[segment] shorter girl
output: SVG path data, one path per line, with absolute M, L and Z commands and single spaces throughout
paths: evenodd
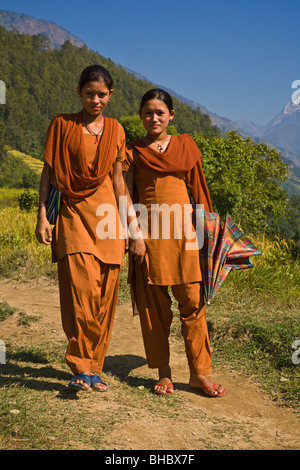
M 119 286 L 120 268 L 123 262 L 124 250 L 124 238 L 102 238 L 97 235 L 97 226 L 100 220 L 99 207 L 111 207 L 116 215 L 115 223 L 117 228 L 119 222 L 117 202 L 120 196 L 125 196 L 125 185 L 122 173 L 122 162 L 125 157 L 125 134 L 121 125 L 115 120 L 102 115 L 113 93 L 113 83 L 109 72 L 99 64 L 88 67 L 82 72 L 77 89 L 83 108 L 79 113 L 58 115 L 49 126 L 45 148 L 45 162 L 40 185 L 40 199 L 36 235 L 40 242 L 46 244 L 52 243 L 53 258 L 58 262 L 58 270 L 61 310 L 63 328 L 69 341 L 66 356 L 66 361 L 74 375 L 69 384 L 70 388 L 86 390 L 91 387 L 98 391 L 108 390 L 107 384 L 103 383 L 100 377 L 112 330 Z M 51 227 L 46 217 L 46 203 L 51 181 L 62 194 L 62 203 L 52 238 Z
M 203 204 L 206 211 L 212 211 L 210 198 L 201 165 L 201 153 L 190 135 L 168 135 L 167 128 L 175 113 L 170 95 L 161 89 L 154 89 L 147 92 L 142 98 L 139 113 L 147 134 L 145 138 L 129 142 L 127 149 L 127 160 L 123 165 L 123 169 L 126 173 L 126 182 L 132 201 L 146 207 L 148 212 L 148 233 L 130 239 L 130 260 L 132 292 L 139 312 L 142 332 L 148 364 L 150 368 L 158 368 L 159 382 L 153 387 L 156 394 L 171 395 L 174 391 L 171 378 L 169 340 L 170 328 L 173 316 L 171 308 L 171 301 L 168 291 L 168 286 L 172 287 L 173 294 L 178 302 L 183 335 L 190 372 L 189 384 L 193 387 L 199 388 L 208 396 L 219 397 L 225 394 L 224 388 L 211 382 L 207 377 L 211 370 L 211 356 L 204 304 L 204 296 L 198 248 L 192 248 L 181 223 L 181 234 L 172 211 L 176 206 L 184 221 L 184 206 L 190 204 L 189 191 L 193 197 L 196 204 Z M 153 236 L 153 221 L 161 223 L 167 212 L 170 218 L 169 233 L 163 235 L 163 227 L 159 227 L 159 236 Z M 153 207 L 159 207 L 162 213 L 157 220 L 153 213 Z

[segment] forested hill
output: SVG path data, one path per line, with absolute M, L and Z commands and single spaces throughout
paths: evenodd
M 119 119 L 123 117 L 137 114 L 141 97 L 152 85 L 147 81 L 137 79 L 122 67 L 85 46 L 79 48 L 66 41 L 60 49 L 53 49 L 48 39 L 42 35 L 33 36 L 12 31 L 8 31 L 0 25 L 0 56 L 1 72 L 0 79 L 6 84 L 6 104 L 0 106 L 0 137 L 6 144 L 37 157 L 42 156 L 44 141 L 48 124 L 53 117 L 60 113 L 77 112 L 80 108 L 80 101 L 75 91 L 81 71 L 88 65 L 98 63 L 109 69 L 114 80 L 114 94 L 105 113 L 109 116 Z M 196 133 L 204 136 L 220 133 L 219 129 L 211 123 L 210 118 L 198 109 L 196 110 L 174 98 L 174 106 L 176 110 L 176 115 L 173 122 L 178 132 Z

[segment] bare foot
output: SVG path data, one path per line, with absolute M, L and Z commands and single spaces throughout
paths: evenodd
M 209 396 L 214 397 L 222 396 L 226 394 L 226 390 L 219 384 L 212 383 L 206 376 L 201 374 L 197 375 L 198 374 L 192 374 L 190 378 L 189 385 L 194 388 L 200 388 L 203 392 L 204 393 Z

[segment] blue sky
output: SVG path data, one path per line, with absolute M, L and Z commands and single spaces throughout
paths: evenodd
M 265 125 L 280 112 L 291 98 L 293 81 L 300 80 L 300 59 L 299 55 L 300 35 L 300 0 L 97 0 L 85 2 L 81 0 L 52 0 L 48 2 L 37 0 L 0 0 L 0 9 L 22 13 L 56 23 L 84 41 L 88 47 L 145 76 L 153 82 L 172 89 L 178 93 L 203 105 L 210 111 L 233 120 L 242 119 Z

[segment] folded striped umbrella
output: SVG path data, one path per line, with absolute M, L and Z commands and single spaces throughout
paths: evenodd
M 55 225 L 59 211 L 61 202 L 61 192 L 59 191 L 51 184 L 50 190 L 47 203 L 46 210 L 46 216 L 50 224 L 51 224 Z
M 204 285 L 205 296 L 208 304 L 210 304 L 227 276 L 232 271 L 253 267 L 253 263 L 250 259 L 250 256 L 262 254 L 260 250 L 251 242 L 234 222 L 228 213 L 223 224 L 221 223 L 220 216 L 216 213 L 209 213 L 202 209 L 196 209 L 197 222 L 203 229 L 203 245 L 200 251 L 201 268 Z

